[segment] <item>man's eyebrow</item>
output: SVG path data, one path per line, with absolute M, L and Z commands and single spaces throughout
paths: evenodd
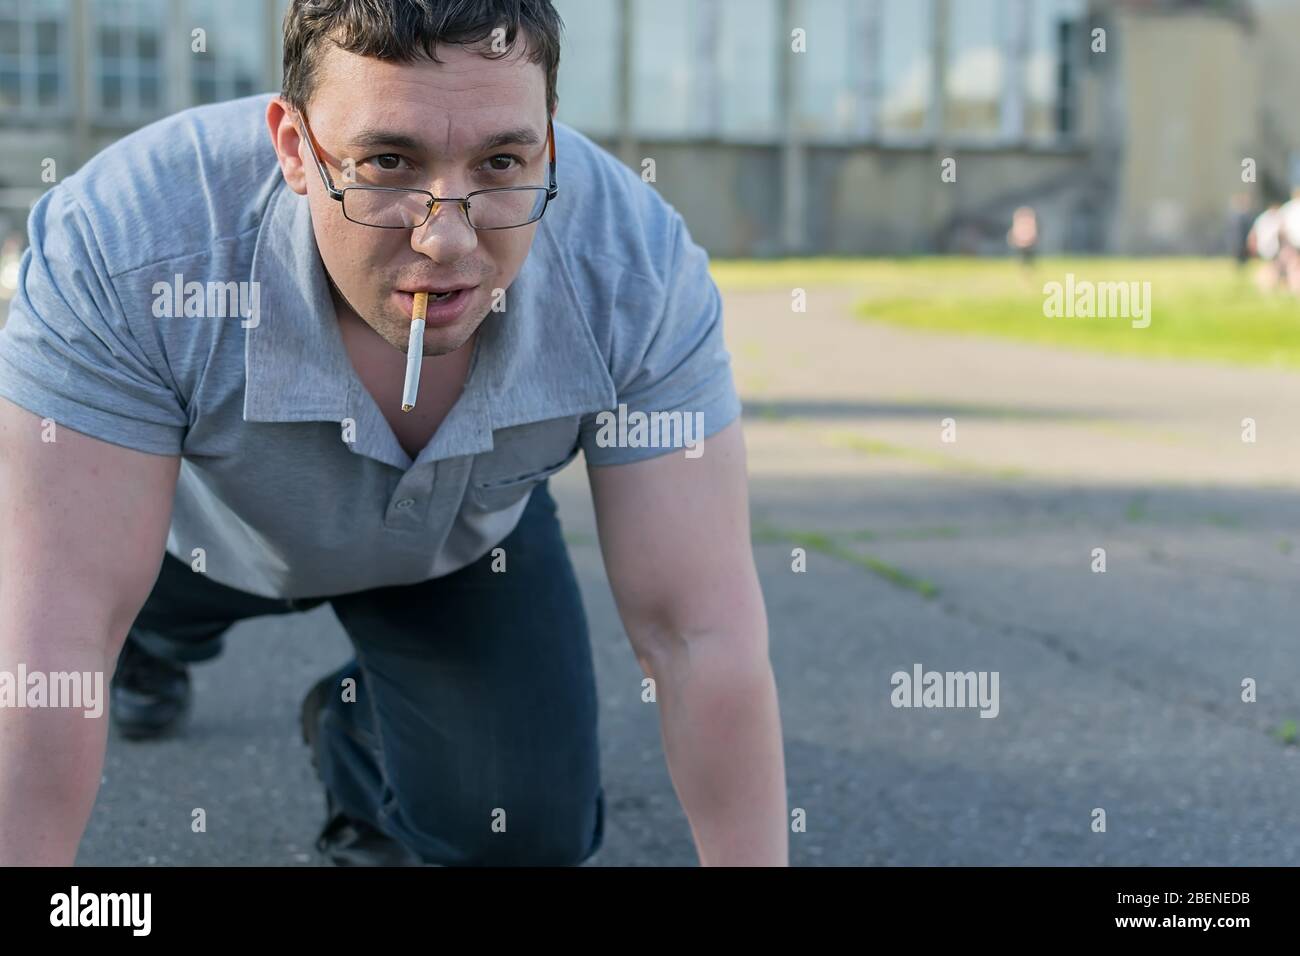
M 517 128 L 500 131 L 486 137 L 481 141 L 473 152 L 477 154 L 509 145 L 520 146 L 533 146 L 538 145 L 543 141 L 538 133 L 528 127 L 517 127 Z
M 391 147 L 413 151 L 422 151 L 423 145 L 416 139 L 408 135 L 392 131 L 368 128 L 362 130 L 352 138 L 351 145 L 363 149 Z
M 359 149 L 396 148 L 418 153 L 424 152 L 425 144 L 408 134 L 380 129 L 366 128 L 357 133 L 351 140 L 351 145 Z M 542 140 L 536 131 L 528 127 L 518 127 L 495 132 L 485 137 L 472 150 L 473 154 L 478 154 L 509 145 L 522 146 L 538 146 Z

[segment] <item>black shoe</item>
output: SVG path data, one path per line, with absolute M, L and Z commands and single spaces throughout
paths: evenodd
M 300 725 L 303 742 L 307 745 L 310 751 L 312 765 L 319 779 L 320 773 L 317 741 L 320 715 L 325 706 L 327 696 L 337 684 L 336 675 L 332 673 L 319 680 L 308 692 L 300 706 Z
M 177 728 L 189 711 L 192 697 L 189 674 L 185 665 L 157 657 L 149 653 L 128 635 L 122 648 L 110 686 L 110 713 L 112 721 L 122 736 L 132 740 L 160 737 Z
M 395 840 L 365 822 L 349 816 L 338 809 L 330 793 L 326 788 L 327 819 L 316 841 L 316 849 L 336 866 L 387 866 L 400 867 L 424 865 Z
M 326 806 L 326 821 L 316 841 L 317 850 L 336 866 L 418 866 L 422 863 L 398 842 L 364 821 L 352 817 L 341 811 L 328 787 L 324 787 Z M 310 689 L 303 701 L 301 709 L 301 729 L 304 742 L 309 747 L 313 767 L 320 779 L 318 736 L 321 713 L 330 694 L 339 692 L 341 676 L 336 672 L 325 676 Z

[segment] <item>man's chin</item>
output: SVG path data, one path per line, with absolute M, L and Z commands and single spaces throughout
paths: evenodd
M 485 316 L 468 314 L 451 324 L 435 328 L 426 328 L 424 338 L 423 357 L 429 357 L 444 355 L 456 351 L 468 343 Z M 403 343 L 403 353 L 407 351 L 406 347 L 407 343 Z

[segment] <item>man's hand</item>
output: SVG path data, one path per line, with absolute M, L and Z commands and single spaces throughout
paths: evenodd
M 169 524 L 180 459 L 141 453 L 90 438 L 54 423 L 52 433 L 40 418 L 4 400 L 0 404 L 0 670 L 16 674 L 21 663 L 28 672 L 102 672 L 105 695 L 123 640 L 157 577 Z M 0 865 L 72 865 L 100 782 L 107 732 L 108 710 L 89 720 L 82 709 L 0 708 Z
M 788 825 L 782 738 L 775 684 L 768 657 L 766 616 L 752 555 L 743 436 L 739 419 L 703 442 L 704 454 L 692 460 L 677 451 L 638 463 L 589 468 L 604 563 L 627 634 L 644 672 L 654 679 L 668 769 L 691 826 L 702 865 L 788 865 Z

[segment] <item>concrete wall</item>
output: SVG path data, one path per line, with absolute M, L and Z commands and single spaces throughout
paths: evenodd
M 1234 19 L 1207 15 L 1183 15 L 1176 19 L 1135 13 L 1118 15 L 1124 108 L 1124 156 L 1111 233 L 1111 246 L 1117 253 L 1215 253 L 1224 251 L 1230 196 L 1243 189 L 1241 160 L 1256 156 L 1259 143 L 1258 74 L 1253 32 Z
M 1259 92 L 1261 111 L 1261 163 L 1275 197 L 1290 188 L 1294 172 L 1288 168 L 1291 154 L 1300 155 L 1300 22 L 1300 4 L 1293 0 L 1255 0 L 1257 31 L 1256 58 L 1260 80 Z
M 1071 202 L 1086 169 L 1086 151 L 989 150 L 955 154 L 958 161 L 957 183 L 941 183 L 939 159 L 930 149 L 833 146 L 809 146 L 806 159 L 807 199 L 805 233 L 809 248 L 819 254 L 849 255 L 918 253 L 946 248 L 951 230 L 982 225 L 980 251 L 1001 253 L 1012 210 L 1026 200 L 1043 207 L 1043 242 L 1047 249 L 1080 248 L 1079 229 L 1070 225 L 1076 211 Z M 634 153 L 656 160 L 656 189 L 687 218 L 693 237 L 717 257 L 775 256 L 781 250 L 782 181 L 780 147 L 715 143 L 649 142 L 640 144 Z M 615 144 L 606 140 L 600 144 L 613 151 Z M 628 165 L 641 170 L 636 156 Z
M 637 143 L 623 159 L 640 175 L 644 158 L 655 160 L 655 188 L 685 217 L 694 239 L 715 255 L 736 256 L 775 254 L 780 233 L 781 201 L 780 153 L 776 147 L 720 143 L 660 141 Z M 621 146 L 610 139 L 596 141 L 618 156 Z

